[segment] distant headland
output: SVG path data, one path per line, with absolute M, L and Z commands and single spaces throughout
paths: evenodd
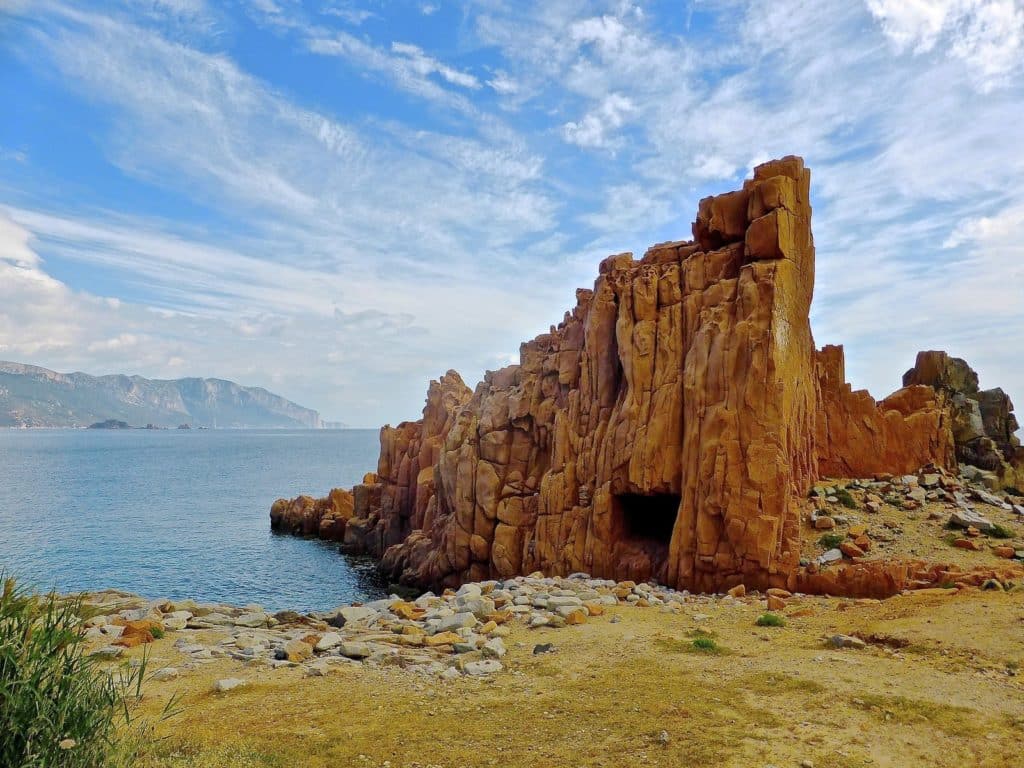
M 223 379 L 195 378 L 160 380 L 120 374 L 96 376 L 78 372 L 66 374 L 31 365 L 0 361 L 0 427 L 126 429 L 134 427 L 155 429 L 216 428 L 240 429 L 253 428 L 320 429 L 326 426 L 318 413 L 259 387 L 247 387 Z

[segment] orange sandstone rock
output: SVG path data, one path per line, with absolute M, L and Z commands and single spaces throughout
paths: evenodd
M 378 468 L 351 491 L 352 509 L 336 497 L 332 516 L 310 497 L 275 502 L 271 515 L 274 527 L 342 539 L 345 548 L 375 555 L 394 580 L 434 589 L 534 572 L 565 575 L 577 571 L 622 581 L 611 593 L 624 600 L 636 583 L 652 579 L 677 588 L 719 592 L 738 586 L 879 596 L 895 593 L 913 581 L 910 566 L 799 569 L 799 521 L 808 508 L 807 493 L 819 475 L 905 474 L 927 464 L 953 468 L 953 442 L 942 393 L 916 382 L 879 403 L 846 385 L 842 348 L 815 349 L 808 318 L 814 283 L 814 244 L 811 232 L 810 172 L 796 156 L 761 164 L 740 190 L 700 200 L 691 240 L 655 244 L 639 260 L 626 252 L 602 260 L 593 288 L 577 290 L 575 306 L 547 332 L 521 345 L 519 363 L 487 374 L 472 391 L 453 370 L 430 384 L 421 420 L 381 428 Z
M 767 597 L 767 608 L 771 611 L 782 611 L 787 605 L 786 600 L 777 596 L 769 594 Z
M 979 542 L 971 539 L 965 539 L 961 538 L 954 541 L 954 546 L 958 548 L 976 551 L 980 551 L 981 545 Z

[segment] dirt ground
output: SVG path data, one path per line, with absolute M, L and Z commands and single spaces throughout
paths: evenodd
M 179 715 L 156 726 L 157 740 L 140 762 L 143 768 L 237 768 L 281 766 L 403 768 L 494 766 L 816 766 L 1021 766 L 1020 742 L 1024 732 L 1024 682 L 1017 674 L 1024 659 L 1024 589 L 1003 592 L 935 590 L 876 602 L 809 597 L 790 601 L 786 626 L 760 628 L 754 622 L 765 610 L 759 600 L 695 605 L 678 615 L 623 605 L 580 626 L 532 630 L 517 625 L 506 642 L 505 670 L 490 678 L 446 681 L 401 670 L 339 664 L 325 677 L 303 677 L 301 670 L 252 667 L 230 660 L 214 660 L 169 682 L 148 684 L 144 710 L 155 713 L 175 691 L 181 696 Z M 182 663 L 170 633 L 149 649 L 154 668 Z M 870 641 L 865 649 L 833 649 L 825 640 L 834 633 L 856 634 Z M 228 677 L 243 678 L 248 684 L 226 693 L 213 693 L 214 681 Z M 701 636 L 713 640 L 712 650 L 696 650 L 692 640 Z M 555 652 L 534 656 L 535 644 L 553 643 Z

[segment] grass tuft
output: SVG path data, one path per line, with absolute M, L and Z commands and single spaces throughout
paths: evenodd
M 707 637 L 696 637 L 691 642 L 692 647 L 696 652 L 716 653 L 720 651 L 718 644 L 713 638 Z
M 980 713 L 972 709 L 899 696 L 874 695 L 866 694 L 855 700 L 855 705 L 862 709 L 869 711 L 884 721 L 905 725 L 919 725 L 925 722 L 951 736 L 974 736 L 987 732 L 988 726 Z
M 662 650 L 674 653 L 694 653 L 716 655 L 724 655 L 730 652 L 727 648 L 719 645 L 712 635 L 701 630 L 693 630 L 688 633 L 688 639 L 659 637 L 655 639 L 654 644 Z
M 828 550 L 836 548 L 843 542 L 845 538 L 843 535 L 835 533 L 828 533 L 821 536 L 818 541 L 819 544 L 823 549 Z
M 998 524 L 994 524 L 992 529 L 988 533 L 989 537 L 1000 539 L 1009 539 L 1014 537 L 1014 532 L 1010 529 L 1004 526 Z
M 760 627 L 784 627 L 786 624 L 785 618 L 777 613 L 767 612 L 759 616 L 755 624 Z
M 840 504 L 845 507 L 851 509 L 859 508 L 857 502 L 848 490 L 844 488 L 836 490 L 835 496 L 838 498 Z

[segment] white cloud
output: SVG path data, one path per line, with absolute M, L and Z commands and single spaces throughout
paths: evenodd
M 942 40 L 949 54 L 963 61 L 970 70 L 979 88 L 984 91 L 1006 84 L 1015 71 L 1021 69 L 1024 62 L 1024 9 L 1019 0 L 867 0 L 867 6 L 899 51 L 910 49 L 917 54 L 931 51 Z
M 487 85 L 500 95 L 515 95 L 519 90 L 519 84 L 505 72 L 499 71 L 494 73 L 493 77 L 487 81 Z
M 413 70 L 419 74 L 425 76 L 436 73 L 452 84 L 471 89 L 480 88 L 480 82 L 474 75 L 457 70 L 425 54 L 423 50 L 417 46 L 393 41 L 391 48 L 393 52 L 408 59 Z
M 576 122 L 568 122 L 563 127 L 563 135 L 566 141 L 586 148 L 609 149 L 621 142 L 615 134 L 625 123 L 629 115 L 634 112 L 635 108 L 631 100 L 619 94 L 611 93 L 595 109 Z

